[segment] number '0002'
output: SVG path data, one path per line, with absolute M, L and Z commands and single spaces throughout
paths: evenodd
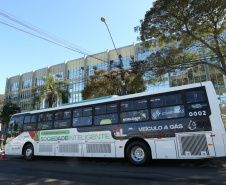
M 196 112 L 197 111 L 193 112 L 189 112 L 189 116 L 199 116 L 206 115 L 206 111 L 200 111 Z

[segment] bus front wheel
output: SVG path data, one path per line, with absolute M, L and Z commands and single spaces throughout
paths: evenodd
M 29 144 L 25 147 L 24 154 L 25 160 L 29 161 L 34 159 L 34 149 L 32 145 L 30 144 Z
M 145 165 L 149 162 L 151 157 L 149 149 L 146 144 L 140 141 L 135 141 L 131 143 L 130 143 L 127 148 L 126 151 L 126 156 L 129 161 L 133 164 L 139 166 Z

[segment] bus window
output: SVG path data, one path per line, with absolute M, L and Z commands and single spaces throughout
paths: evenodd
M 206 101 L 205 94 L 203 90 L 197 90 L 193 91 L 189 91 L 185 93 L 187 103 L 192 103 Z
M 45 120 L 45 118 L 46 114 L 39 114 L 38 121 L 39 122 L 44 122 Z
M 42 113 L 44 114 L 39 114 L 38 120 L 38 124 L 37 129 L 40 130 L 44 130 L 51 129 L 52 127 L 52 120 L 53 114 L 51 113 Z
M 24 115 L 19 115 L 21 116 L 13 116 L 11 119 L 12 122 L 14 122 L 10 124 L 9 126 L 9 130 L 11 133 L 11 131 L 19 133 L 21 132 L 23 127 L 23 123 Z
M 151 103 L 151 107 L 153 108 L 167 106 L 182 104 L 183 104 L 183 102 L 182 95 L 180 94 L 175 94 L 171 95 L 165 95 L 161 96 L 151 97 L 150 101 Z
M 118 112 L 117 109 L 117 104 L 115 103 L 113 104 L 109 104 L 99 105 L 95 106 L 95 113 L 94 124 L 97 125 L 101 125 L 114 124 L 118 123 L 118 115 L 117 113 L 113 114 L 108 114 L 111 113 Z
M 65 110 L 64 113 L 64 117 L 62 118 L 66 119 L 70 119 L 71 117 L 71 110 Z
M 134 100 L 133 105 L 134 103 L 134 110 L 146 109 L 147 107 L 147 100 L 145 99 L 140 99 L 138 100 Z
M 31 116 L 25 116 L 24 121 L 24 123 L 30 123 L 30 120 Z
M 177 118 L 184 117 L 185 115 L 184 105 L 177 105 L 179 106 L 174 106 L 158 108 L 151 109 L 151 113 L 153 121 L 154 120 L 164 119 L 173 118 Z
M 31 115 L 33 116 L 27 115 L 29 116 L 25 116 L 24 121 L 23 127 L 24 131 L 31 131 L 36 130 L 36 121 L 34 122 L 31 122 L 31 117 L 34 116 L 33 119 L 32 121 L 34 121 L 34 117 L 36 118 L 36 115 Z
M 63 111 L 59 111 L 55 112 L 54 128 L 67 128 L 71 127 L 71 110 L 65 110 Z
M 121 115 L 121 121 L 122 123 L 135 122 L 145 121 L 149 120 L 149 114 L 147 109 L 143 110 L 133 111 L 126 112 L 122 112 Z
M 55 112 L 55 120 L 59 120 L 62 119 L 63 115 L 62 117 L 62 111 L 59 111 Z
M 103 125 L 110 124 L 114 124 L 118 123 L 118 115 L 117 113 L 115 114 L 107 114 L 96 116 L 95 115 L 94 124 L 97 125 Z
M 46 121 L 52 121 L 53 119 L 53 113 L 47 113 L 46 116 Z
M 73 126 L 72 124 L 73 127 L 80 126 L 85 126 L 92 125 L 92 116 L 87 116 L 89 117 L 83 117 L 73 118 Z
M 147 99 L 139 99 L 137 100 L 133 100 L 121 102 L 121 109 L 122 113 L 120 115 L 121 122 L 124 123 L 145 121 L 149 120 L 149 113 L 147 107 Z
M 134 106 L 133 108 L 133 101 L 131 100 L 129 101 L 125 101 L 121 102 L 121 111 L 128 111 L 133 110 Z
M 151 105 L 151 116 L 153 120 L 167 119 L 172 118 L 177 118 L 184 117 L 185 115 L 185 111 L 183 103 L 182 95 L 180 94 L 172 94 L 170 95 L 166 95 L 154 97 L 151 97 L 150 101 Z
M 86 107 L 88 108 L 83 108 L 83 116 L 92 116 L 92 107 Z
M 95 115 L 105 114 L 106 112 L 106 105 L 97 105 L 99 106 L 95 106 Z
M 154 107 L 152 108 L 156 107 L 160 107 L 165 105 L 165 96 L 159 96 L 155 97 L 151 97 L 150 99 L 151 107 Z
M 117 103 L 113 103 L 115 104 L 107 104 L 107 113 L 114 113 L 118 112 Z
M 82 108 L 78 108 L 80 109 L 74 109 L 73 112 L 73 117 L 82 117 Z
M 37 116 L 36 115 L 32 115 L 31 118 L 31 123 L 35 123 L 36 122 L 36 118 Z
M 82 108 L 74 109 L 73 112 L 73 121 L 72 126 L 74 127 L 81 126 L 85 126 L 92 125 L 92 107 L 85 107 L 87 108 Z
M 183 104 L 183 102 L 182 95 L 180 94 L 171 94 L 173 95 L 169 95 L 165 96 L 165 101 L 166 101 L 165 105 L 167 106 L 174 105 Z

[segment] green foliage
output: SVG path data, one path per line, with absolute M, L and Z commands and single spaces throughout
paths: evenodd
M 121 76 L 122 75 L 118 73 L 123 73 L 123 74 L 125 78 L 125 82 L 126 94 L 131 94 L 145 91 L 146 90 L 146 86 L 141 74 L 139 73 L 134 73 L 130 74 L 128 73 L 124 70 L 113 70 L 108 74 L 106 70 L 102 69 L 98 70 L 100 71 L 95 71 L 95 74 L 92 76 L 90 76 L 90 79 L 86 86 L 82 92 L 82 96 L 84 100 L 113 95 L 122 95 Z
M 37 86 L 32 89 L 32 93 L 34 97 L 34 106 L 36 106 L 38 110 L 39 109 L 40 109 L 41 104 L 45 99 L 45 103 L 49 104 L 48 105 L 48 109 L 52 107 L 54 103 L 61 101 L 63 103 L 68 103 L 68 98 L 70 95 L 70 93 L 68 91 L 68 82 L 66 81 L 61 80 L 57 79 L 54 78 L 53 74 L 49 73 L 50 74 L 46 77 L 42 77 L 42 79 L 44 83 L 43 85 Z
M 17 106 L 17 104 L 10 102 L 9 102 L 5 104 L 2 109 L 1 120 L 2 123 L 4 124 L 8 124 L 12 115 L 16 113 L 19 113 L 21 111 L 20 107 Z
M 176 71 L 174 69 L 183 68 L 183 69 L 202 64 L 207 64 L 216 68 L 223 74 L 226 75 L 225 55 L 226 51 L 226 37 L 225 33 L 226 27 L 226 4 L 221 0 L 203 0 L 199 1 L 195 0 L 158 0 L 153 3 L 153 8 L 146 12 L 144 20 L 141 20 L 141 26 L 135 27 L 135 31 L 140 33 L 139 39 L 146 42 L 146 47 L 161 47 L 158 51 L 152 54 L 149 58 L 149 63 L 148 68 L 153 67 L 155 77 L 162 77 L 163 74 Z

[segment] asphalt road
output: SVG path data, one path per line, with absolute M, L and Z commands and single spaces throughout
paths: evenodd
M 224 164 L 226 164 L 226 158 L 202 160 L 153 160 L 148 166 L 142 167 L 137 167 L 130 164 L 126 161 L 122 159 L 88 158 L 74 158 L 52 157 L 38 157 L 33 161 L 25 161 L 22 157 L 6 156 L 6 160 L 0 160 L 0 185 L 34 185 L 43 184 L 54 185 L 62 184 L 67 185 L 76 184 L 81 185 L 102 184 L 106 185 L 139 184 L 139 185 L 152 184 L 156 185 L 163 184 L 179 185 L 190 184 L 226 184 L 226 168 L 224 168 Z

